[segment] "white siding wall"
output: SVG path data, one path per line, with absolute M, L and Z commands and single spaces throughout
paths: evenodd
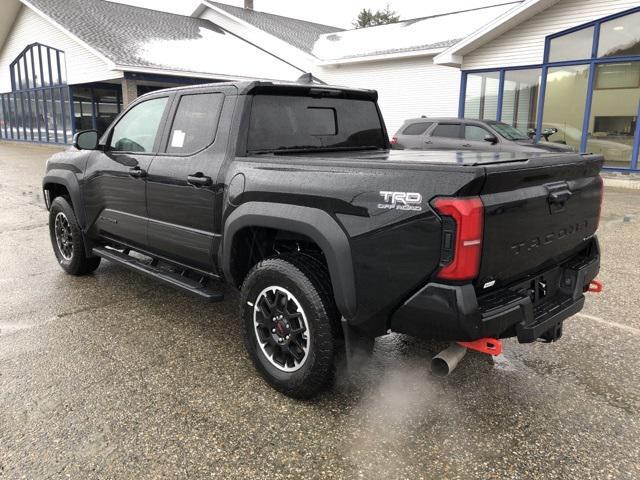
M 487 44 L 464 56 L 462 68 L 466 70 L 484 68 L 501 67 L 542 63 L 545 36 L 640 5 L 638 0 L 561 0 L 560 2 L 521 24 Z
M 327 83 L 352 87 L 375 89 L 379 94 L 379 102 L 390 137 L 394 134 L 406 119 L 423 115 L 434 116 L 457 116 L 460 79 L 460 71 L 455 68 L 434 65 L 431 57 L 416 57 L 418 58 L 402 59 L 323 67 L 318 67 L 313 74 Z
M 65 51 L 68 83 L 73 84 L 104 80 L 121 77 L 123 72 L 110 70 L 105 62 L 52 24 L 27 7 L 22 7 L 10 32 L 5 43 L 0 51 L 0 92 L 5 93 L 11 90 L 9 67 L 10 63 L 16 58 L 27 45 L 37 42 L 46 45 Z

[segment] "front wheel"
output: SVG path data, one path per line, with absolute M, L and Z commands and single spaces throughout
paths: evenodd
M 53 201 L 49 213 L 49 227 L 52 246 L 56 257 L 60 266 L 68 273 L 74 275 L 81 275 L 89 273 L 95 270 L 99 266 L 101 258 L 97 257 L 87 257 L 80 227 L 77 221 L 75 214 L 71 205 L 67 199 L 63 197 L 56 197 Z
M 325 268 L 315 259 L 300 255 L 265 260 L 257 264 L 248 275 L 242 287 L 241 308 L 245 346 L 256 368 L 273 387 L 286 395 L 296 398 L 310 398 L 327 386 L 332 377 L 336 331 L 336 313 Z

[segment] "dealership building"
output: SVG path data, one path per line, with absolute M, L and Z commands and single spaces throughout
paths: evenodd
M 28 142 L 69 143 L 74 132 L 89 128 L 104 129 L 126 105 L 139 95 L 160 88 L 177 85 L 251 78 L 294 80 L 308 71 L 327 83 L 378 89 L 381 108 L 391 134 L 396 131 L 407 117 L 458 116 L 504 121 L 539 139 L 569 144 L 579 151 L 603 154 L 608 168 L 637 172 L 640 141 L 640 2 L 627 0 L 534 0 L 503 2 L 495 5 L 407 20 L 390 25 L 354 30 L 348 30 L 255 11 L 248 1 L 245 9 L 205 0 L 187 17 L 100 0 L 3 0 L 0 22 L 0 138 Z

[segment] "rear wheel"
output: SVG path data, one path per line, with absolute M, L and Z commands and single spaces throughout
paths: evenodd
M 323 266 L 316 260 L 301 254 L 268 259 L 257 264 L 248 274 L 242 287 L 241 308 L 245 346 L 256 368 L 275 389 L 289 396 L 297 398 L 309 398 L 327 386 L 332 378 L 336 338 L 336 314 Z
M 53 201 L 49 213 L 49 227 L 52 246 L 56 257 L 60 266 L 68 273 L 74 275 L 81 275 L 89 273 L 95 270 L 99 266 L 101 258 L 97 257 L 87 257 L 81 231 L 74 212 L 69 201 L 64 197 L 56 197 Z

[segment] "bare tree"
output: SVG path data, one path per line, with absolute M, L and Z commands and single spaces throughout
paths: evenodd
M 399 20 L 399 16 L 395 11 L 391 10 L 389 5 L 387 4 L 383 10 L 378 10 L 374 12 L 370 9 L 364 8 L 360 11 L 356 19 L 353 23 L 354 28 L 365 28 L 367 27 L 395 23 Z

